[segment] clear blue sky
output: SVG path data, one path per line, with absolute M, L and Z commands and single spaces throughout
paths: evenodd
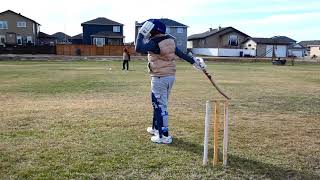
M 31 0 L 25 1 L 19 0 L 1 1 L 0 12 L 10 9 L 34 20 L 41 24 L 41 31 L 50 34 L 60 31 L 72 36 L 82 32 L 80 23 L 99 17 L 104 17 L 124 24 L 124 34 L 126 37 L 125 41 L 129 42 L 134 40 L 134 25 L 135 21 L 143 21 L 150 18 L 169 18 L 189 26 L 188 31 L 188 35 L 204 32 L 211 28 L 231 26 L 253 37 L 269 37 L 279 35 L 284 35 L 292 38 L 298 41 L 307 40 L 320 39 L 320 0 L 270 0 L 266 1 L 256 0 L 165 0 L 158 1 L 144 0 L 121 0 L 117 1 L 113 0 L 79 0 L 75 1 L 69 0 Z

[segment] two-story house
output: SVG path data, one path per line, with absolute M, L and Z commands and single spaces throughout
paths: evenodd
M 34 45 L 38 44 L 38 37 L 40 24 L 33 20 L 24 16 L 19 13 L 14 12 L 10 10 L 6 10 L 8 11 L 1 12 L 0 15 L 0 46 L 5 46 L 26 45 Z
M 195 54 L 213 56 L 255 56 L 254 51 L 252 50 L 247 50 L 241 49 L 242 43 L 250 36 L 232 27 L 219 27 L 216 29 L 209 28 L 209 30 L 202 33 L 192 35 L 188 37 L 188 47 L 191 52 Z
M 220 27 L 216 29 L 214 29 L 210 28 L 209 31 L 203 32 L 205 33 L 195 34 L 188 37 L 188 48 L 232 48 L 234 49 L 241 48 L 241 44 L 249 37 L 248 35 L 232 27 Z
M 89 44 L 87 45 L 93 44 L 98 46 L 111 45 L 123 45 L 124 38 L 123 33 L 123 24 L 119 23 L 103 17 L 101 17 L 82 23 L 81 25 L 83 28 L 83 32 L 82 36 L 83 38 L 82 43 L 85 44 Z
M 185 52 L 186 52 L 187 48 L 187 30 L 188 26 L 173 20 L 165 18 L 160 18 L 162 19 L 159 19 L 162 23 L 166 25 L 166 33 L 171 35 L 174 37 L 175 37 L 176 44 L 179 49 Z M 137 37 L 137 33 L 144 23 L 145 22 L 139 23 L 136 20 L 135 25 L 135 38 Z

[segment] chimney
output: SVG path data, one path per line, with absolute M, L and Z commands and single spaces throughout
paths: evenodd
M 220 27 L 219 25 L 218 30 L 221 30 L 221 26 Z
M 210 32 L 214 29 L 211 28 L 209 28 L 209 32 Z

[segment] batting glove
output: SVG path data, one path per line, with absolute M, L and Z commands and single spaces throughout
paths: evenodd
M 205 64 L 203 59 L 202 58 L 194 57 L 193 56 L 194 61 L 195 61 L 193 65 L 194 68 L 201 71 L 206 69 L 206 64 Z
M 148 21 L 146 21 L 140 29 L 139 32 L 140 33 L 146 38 L 150 36 L 150 33 L 154 26 L 155 26 L 152 22 Z

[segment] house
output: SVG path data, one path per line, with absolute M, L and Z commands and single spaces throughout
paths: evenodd
M 70 39 L 71 37 L 68 35 L 62 32 L 58 32 L 51 35 L 52 36 L 56 38 L 56 43 L 59 44 L 69 44 L 71 42 Z
M 310 57 L 315 58 L 320 57 L 320 45 L 312 45 L 314 46 L 310 46 Z
M 83 42 L 83 34 L 81 33 L 79 34 L 78 34 L 69 38 L 69 41 L 73 44 L 82 44 Z
M 188 26 L 173 20 L 165 18 L 162 18 L 158 20 L 166 25 L 166 33 L 171 35 L 176 38 L 175 39 L 177 47 L 182 51 L 185 52 L 187 51 L 187 30 Z M 142 26 L 144 23 L 145 22 L 139 23 L 136 20 L 135 25 L 135 38 L 136 38 L 139 30 Z M 135 40 L 136 43 L 136 39 Z
M 242 43 L 250 36 L 232 27 L 220 27 L 216 29 L 211 28 L 207 31 L 199 34 L 195 34 L 188 37 L 188 48 L 190 48 L 190 51 L 196 54 L 204 55 L 217 56 L 242 56 L 246 54 L 251 56 L 255 56 L 255 54 L 252 54 L 253 50 L 246 50 L 242 49 Z
M 301 44 L 297 43 L 297 41 L 286 36 L 275 36 L 271 38 L 278 40 L 276 41 L 287 42 L 291 44 L 288 47 L 288 56 L 291 57 L 303 57 L 305 56 L 305 52 L 306 50 Z
M 123 24 L 119 23 L 103 17 L 101 17 L 82 23 L 81 25 L 83 29 L 83 44 L 89 44 L 87 45 L 93 44 L 98 46 L 111 45 L 123 45 L 124 40 L 123 31 Z
M 315 47 L 320 45 L 320 40 L 311 40 L 307 41 L 302 41 L 298 43 L 300 44 L 306 49 L 306 53 L 304 54 L 309 55 L 312 57 L 311 54 L 311 47 Z
M 296 43 L 294 44 L 292 44 L 288 46 L 288 56 L 291 57 L 303 57 L 305 56 L 307 52 L 306 48 L 301 45 L 302 44 Z
M 297 41 L 293 39 L 286 36 L 275 36 L 271 37 L 271 39 L 275 39 L 275 40 L 283 42 L 287 42 L 291 44 L 295 44 Z
M 197 34 L 192 35 L 188 37 L 188 48 L 232 48 L 237 49 L 241 48 L 241 46 L 242 42 L 246 40 L 246 38 L 251 37 L 246 34 L 232 27 L 220 27 L 216 29 L 209 28 L 209 30 L 203 33 Z
M 30 44 L 28 45 L 33 45 L 37 44 L 40 24 L 33 20 L 18 13 L 8 10 L 6 11 L 0 13 L 0 46 L 8 46 L 25 45 Z
M 293 43 L 286 40 L 286 39 L 274 37 L 270 38 L 261 38 L 249 37 L 251 38 L 247 38 L 242 44 L 242 47 L 245 49 L 250 49 L 256 51 L 256 57 L 273 57 L 273 52 L 275 56 L 276 57 L 287 57 L 288 55 L 288 46 L 292 44 Z
M 48 45 L 53 46 L 55 45 L 57 40 L 54 36 L 46 34 L 47 33 L 39 32 L 38 39 L 38 45 Z

